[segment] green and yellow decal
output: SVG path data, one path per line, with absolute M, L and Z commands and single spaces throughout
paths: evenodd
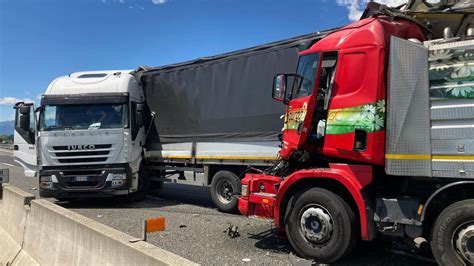
M 284 122 L 284 126 L 283 130 L 292 129 L 297 129 L 299 124 L 304 122 L 307 112 L 307 103 L 305 102 L 301 108 L 289 109 L 289 111 L 285 115 Z
M 380 100 L 376 102 L 352 107 L 337 109 L 333 109 L 329 110 L 328 117 L 326 124 L 326 134 L 342 134 L 354 132 L 357 129 L 361 129 L 367 132 L 376 132 L 385 129 L 385 100 Z

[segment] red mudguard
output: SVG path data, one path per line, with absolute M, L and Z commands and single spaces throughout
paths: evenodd
M 293 184 L 301 180 L 314 178 L 321 179 L 329 179 L 337 181 L 349 191 L 357 207 L 360 219 L 361 237 L 365 240 L 369 239 L 368 219 L 365 202 L 362 193 L 362 189 L 372 182 L 372 166 L 340 164 L 330 164 L 330 168 L 310 169 L 297 171 L 284 179 L 280 179 L 279 177 L 262 174 L 247 174 L 242 181 L 242 185 L 247 187 L 247 194 L 243 190 L 243 195 L 239 198 L 239 202 L 238 206 L 241 213 L 246 216 L 253 216 L 273 219 L 280 231 L 284 229 L 284 224 L 279 224 L 282 220 L 281 205 L 283 199 Z

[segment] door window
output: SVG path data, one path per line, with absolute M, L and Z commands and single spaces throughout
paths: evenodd
M 315 52 L 314 54 L 310 54 L 301 56 L 298 63 L 297 71 L 297 75 L 294 82 L 293 87 L 292 99 L 295 99 L 311 95 L 314 88 L 317 70 L 319 62 L 320 54 Z

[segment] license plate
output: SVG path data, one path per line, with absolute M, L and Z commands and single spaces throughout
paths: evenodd
M 89 177 L 87 176 L 76 176 L 75 179 L 76 182 L 81 182 L 88 181 L 89 179 Z

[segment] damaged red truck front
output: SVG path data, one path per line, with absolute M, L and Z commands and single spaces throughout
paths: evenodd
M 441 264 L 474 263 L 474 139 L 474 88 L 474 4 L 466 1 L 441 1 L 435 4 L 420 0 L 414 0 L 399 8 L 390 8 L 370 2 L 361 20 L 331 33 L 301 53 L 296 73 L 275 75 L 272 97 L 287 104 L 279 160 L 264 172 L 247 174 L 242 181 L 242 194 L 239 199 L 239 210 L 243 215 L 274 221 L 279 234 L 286 237 L 299 255 L 327 263 L 336 261 L 350 252 L 359 239 L 370 240 L 381 235 L 412 239 L 423 236 L 429 242 L 435 259 Z

